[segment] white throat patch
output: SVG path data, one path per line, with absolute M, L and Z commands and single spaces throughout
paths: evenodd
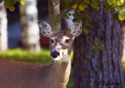
M 70 55 L 65 56 L 67 57 L 60 58 L 58 57 L 54 59 L 55 61 L 64 62 L 68 62 L 70 59 Z
M 62 62 L 68 62 L 70 60 L 70 56 L 68 55 L 64 58 L 62 58 Z

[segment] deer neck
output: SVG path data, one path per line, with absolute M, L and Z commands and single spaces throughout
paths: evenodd
M 53 77 L 55 77 L 56 81 L 57 81 L 57 83 L 59 83 L 59 86 L 61 86 L 61 88 L 64 88 L 66 85 L 69 79 L 69 76 L 70 76 L 70 70 L 71 70 L 71 59 L 70 59 L 70 56 L 68 56 L 64 58 L 59 61 L 55 61 L 51 64 L 51 67 L 53 71 L 50 71 L 51 73 L 50 74 L 53 74 Z M 53 73 L 52 73 L 53 72 Z

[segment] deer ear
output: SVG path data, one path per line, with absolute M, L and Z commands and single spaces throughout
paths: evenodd
M 80 35 L 82 31 L 82 21 L 79 20 L 79 21 L 74 22 L 72 26 L 71 25 L 70 34 L 75 37 Z
M 40 31 L 43 35 L 47 37 L 51 37 L 53 33 L 53 32 L 49 24 L 45 22 L 41 21 L 39 22 L 38 22 L 40 30 Z

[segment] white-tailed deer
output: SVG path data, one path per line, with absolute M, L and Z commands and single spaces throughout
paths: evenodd
M 51 40 L 52 47 L 51 54 L 51 58 L 53 59 L 53 63 L 49 65 L 45 66 L 40 65 L 42 64 L 34 63 L 28 63 L 24 62 L 12 61 L 8 60 L 0 59 L 0 88 L 65 88 L 68 82 L 70 74 L 71 65 L 70 52 L 71 54 L 72 43 L 75 37 L 79 35 L 81 33 L 82 29 L 82 23 L 81 21 L 77 21 L 72 25 L 71 29 L 59 32 L 53 32 L 50 26 L 50 25 L 45 22 L 39 22 L 39 27 L 43 35 L 49 37 Z

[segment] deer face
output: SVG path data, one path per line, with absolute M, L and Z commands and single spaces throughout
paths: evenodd
M 76 36 L 80 35 L 81 31 L 82 33 L 82 27 L 81 29 L 82 25 L 82 22 L 80 21 L 76 21 L 78 22 L 75 22 L 69 30 L 67 30 L 59 32 L 55 33 L 57 32 L 53 32 L 49 24 L 45 22 L 39 22 L 39 27 L 41 31 L 41 33 L 45 36 L 50 38 L 52 47 L 51 54 L 51 58 L 54 60 L 59 60 L 64 58 L 68 56 L 69 55 L 70 55 L 71 50 L 73 41 Z
M 60 32 L 53 34 L 53 36 L 51 38 L 52 49 L 51 53 L 51 57 L 56 60 L 58 60 L 64 58 L 68 55 L 70 54 L 71 50 L 72 43 L 73 41 L 73 37 L 67 33 L 66 32 L 65 30 L 64 32 Z

